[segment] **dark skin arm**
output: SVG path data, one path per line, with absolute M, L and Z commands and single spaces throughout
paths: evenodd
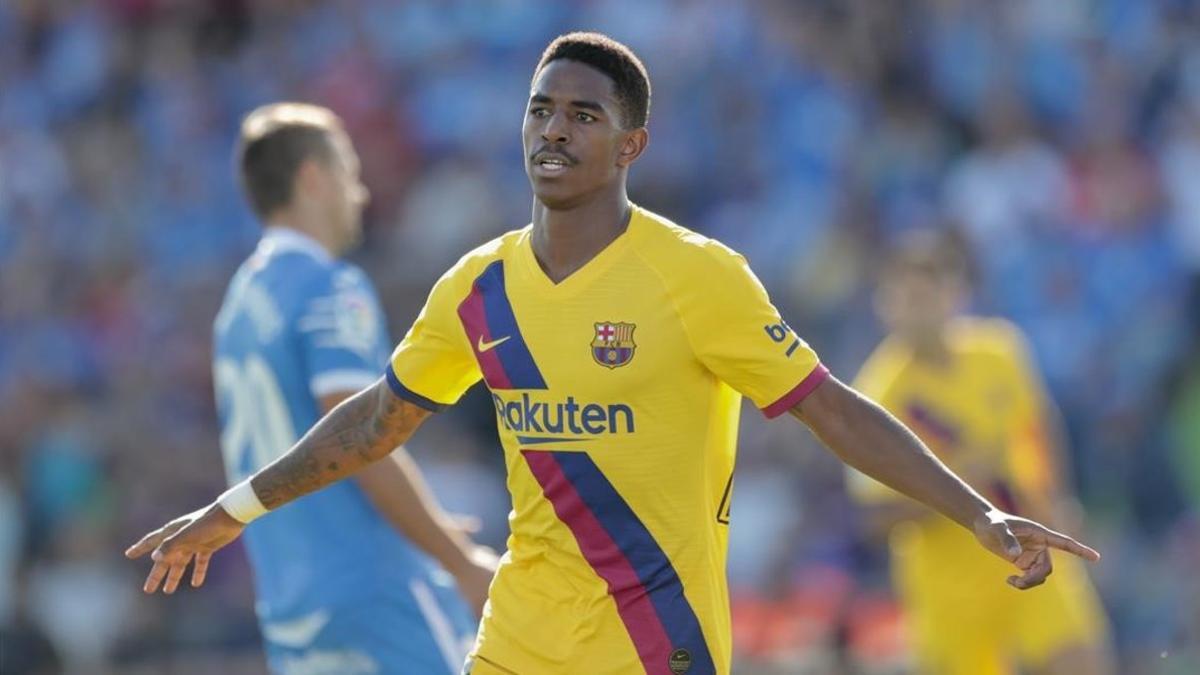
M 1021 512 L 1024 516 L 1055 527 L 1069 530 L 1078 529 L 1082 524 L 1081 507 L 1064 486 L 1061 478 L 1070 474 L 1063 468 L 1069 461 L 1064 451 L 1065 439 L 1056 408 L 1048 402 L 1043 415 L 1039 441 L 1035 441 L 1036 448 L 1025 447 L 1023 451 L 1028 452 L 1036 450 L 1043 452 L 1047 480 L 1042 489 L 1030 494 L 1022 493 Z M 936 515 L 928 507 L 911 500 L 898 499 L 864 506 L 865 522 L 870 536 L 877 539 L 886 539 L 893 527 L 902 522 L 920 520 Z M 973 473 L 969 467 L 957 465 L 953 470 L 967 482 L 991 480 L 997 470 L 986 466 L 983 473 Z
M 326 415 L 287 453 L 254 475 L 251 483 L 262 504 L 270 510 L 355 473 L 365 466 L 391 454 L 394 449 L 406 441 L 431 412 L 396 397 L 382 378 L 376 384 L 345 400 Z
M 390 455 L 395 448 L 405 442 L 431 413 L 420 407 L 397 398 L 382 378 L 377 383 L 342 402 L 326 415 L 285 454 L 250 478 L 253 489 L 264 506 L 273 509 L 353 474 L 369 464 Z M 200 586 L 203 582 L 211 555 L 238 537 L 246 525 L 234 519 L 217 502 L 173 520 L 144 537 L 125 552 L 127 557 L 136 558 L 151 552 L 154 564 L 144 585 L 145 592 L 154 593 L 162 583 L 164 592 L 171 593 L 177 588 L 189 564 L 194 560 L 192 586 Z
M 971 531 L 985 548 L 1017 566 L 1022 574 L 1009 577 L 1008 582 L 1019 590 L 1041 585 L 1052 570 L 1049 548 L 1058 548 L 1092 561 L 1100 559 L 1098 553 L 1071 538 L 1029 520 L 1000 511 L 952 472 L 926 448 L 914 434 L 877 404 L 830 376 L 790 412 L 806 424 L 842 461 L 869 476 L 941 513 Z

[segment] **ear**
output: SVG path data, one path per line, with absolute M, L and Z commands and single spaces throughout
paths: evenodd
M 640 127 L 626 133 L 619 152 L 617 160 L 617 166 L 623 168 L 630 166 L 637 160 L 644 151 L 648 144 L 649 139 L 648 130 L 644 127 Z
M 302 198 L 308 195 L 321 195 L 327 186 L 327 170 L 314 158 L 310 157 L 302 161 L 295 174 L 293 194 L 295 198 Z

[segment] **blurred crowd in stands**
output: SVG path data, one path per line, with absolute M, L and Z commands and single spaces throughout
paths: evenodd
M 210 380 L 210 330 L 226 281 L 259 235 L 232 176 L 231 151 L 242 115 L 261 103 L 291 98 L 329 105 L 348 122 L 372 193 L 365 245 L 354 255 L 379 285 L 395 338 L 403 334 L 439 273 L 473 245 L 528 222 L 531 197 L 522 167 L 519 129 L 533 64 L 550 38 L 572 29 L 602 30 L 635 48 L 652 74 L 651 146 L 630 177 L 635 201 L 744 251 L 791 324 L 848 380 L 881 335 L 870 305 L 876 269 L 891 240 L 914 227 L 951 229 L 969 245 L 978 292 L 974 310 L 1009 317 L 1026 330 L 1067 424 L 1074 480 L 1088 513 L 1083 536 L 1106 554 L 1093 571 L 1111 615 L 1123 673 L 1200 673 L 1200 189 L 1200 5 L 1183 0 L 755 0 L 495 0 L 203 0 L 16 0 L 0 3 L 0 669 L 5 673 L 262 673 L 247 565 L 237 547 L 217 557 L 204 590 L 147 598 L 139 592 L 145 564 L 124 561 L 121 550 L 164 517 L 201 506 L 223 487 Z M 746 410 L 734 499 L 730 562 L 739 673 L 905 673 L 906 647 L 879 553 L 864 545 L 835 460 L 791 420 L 768 423 Z M 485 541 L 502 549 L 508 505 L 490 401 L 479 390 L 423 428 L 410 445 L 448 508 L 483 517 Z

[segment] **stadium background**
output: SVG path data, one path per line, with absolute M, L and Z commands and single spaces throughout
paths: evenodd
M 518 130 L 532 65 L 550 37 L 577 27 L 607 31 L 639 52 L 653 77 L 652 144 L 630 179 L 634 200 L 744 251 L 790 321 L 846 379 L 881 335 L 869 305 L 874 271 L 889 240 L 912 227 L 952 228 L 970 245 L 981 290 L 976 309 L 1011 317 L 1027 331 L 1068 425 L 1077 483 L 1089 512 L 1085 536 L 1107 555 L 1093 570 L 1112 618 L 1124 673 L 1200 672 L 1200 401 L 1200 294 L 1200 11 L 1190 2 L 1163 0 L 736 2 L 666 0 L 349 2 L 112 0 L 93 2 L 14 0 L 0 4 L 0 512 L 0 671 L 58 660 L 69 673 L 261 673 L 247 566 L 237 549 L 218 555 L 204 591 L 146 598 L 138 591 L 145 564 L 123 561 L 120 549 L 165 517 L 201 505 L 223 486 L 209 383 L 210 325 L 226 280 L 258 236 L 231 176 L 231 148 L 241 115 L 264 101 L 295 98 L 329 105 L 347 120 L 373 193 L 366 245 L 355 255 L 380 286 L 395 338 L 413 318 L 434 278 L 465 249 L 528 221 L 530 194 L 522 168 Z M 837 463 L 792 422 L 766 424 L 750 410 L 742 431 L 731 558 L 739 673 L 901 672 L 905 651 L 880 560 L 859 543 Z M 448 507 L 484 517 L 484 541 L 502 547 L 507 506 L 490 404 L 479 393 L 420 432 L 411 445 Z

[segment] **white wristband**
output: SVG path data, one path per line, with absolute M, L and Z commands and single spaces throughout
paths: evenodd
M 268 512 L 255 493 L 248 478 L 230 488 L 219 497 L 217 501 L 229 515 L 243 524 L 247 524 Z

